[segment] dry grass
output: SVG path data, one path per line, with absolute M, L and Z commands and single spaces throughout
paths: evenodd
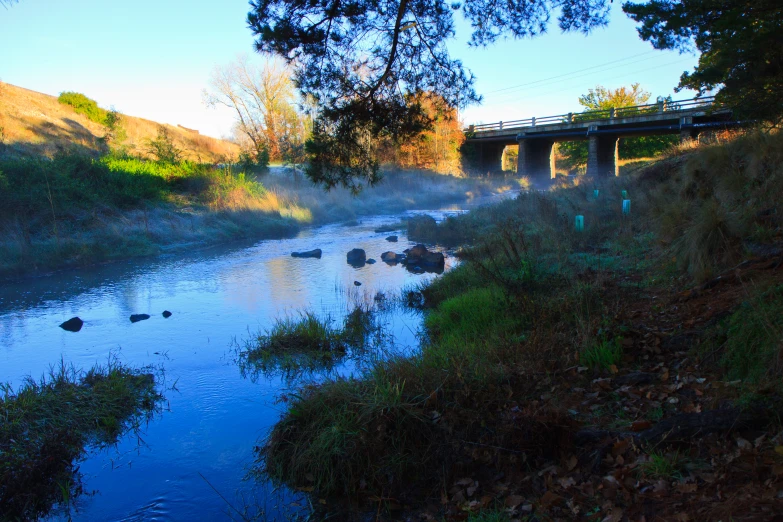
M 103 126 L 74 111 L 72 107 L 59 103 L 56 97 L 3 83 L 0 99 L 0 126 L 3 130 L 2 140 L 6 153 L 25 156 L 41 155 L 51 156 L 59 152 L 73 149 L 96 152 L 101 150 L 101 138 L 105 132 Z M 219 162 L 238 155 L 239 147 L 232 143 L 202 135 L 178 126 L 165 125 L 174 141 L 175 146 L 183 151 L 186 159 L 199 162 Z M 145 141 L 156 136 L 160 123 L 131 116 L 124 116 L 123 123 L 128 137 L 125 143 L 132 154 L 146 156 Z

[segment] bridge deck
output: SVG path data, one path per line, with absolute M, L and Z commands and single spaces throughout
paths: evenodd
M 715 115 L 724 115 L 728 113 L 715 105 L 713 96 L 699 99 L 661 102 L 645 105 L 558 115 L 474 125 L 465 129 L 469 140 L 494 141 L 516 141 L 518 135 L 529 137 L 541 136 L 554 137 L 563 137 L 574 136 L 570 139 L 586 138 L 586 132 L 592 127 L 604 129 L 613 129 L 622 134 L 647 133 L 655 133 L 654 127 L 660 127 L 660 132 L 677 132 L 680 128 L 673 125 L 665 126 L 667 121 L 678 124 L 682 118 L 703 118 Z

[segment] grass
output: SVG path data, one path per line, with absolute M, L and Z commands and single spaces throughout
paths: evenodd
M 63 362 L 38 381 L 28 378 L 16 392 L 7 384 L 3 385 L 0 404 L 0 512 L 12 519 L 35 519 L 46 514 L 57 504 L 65 506 L 82 490 L 76 462 L 89 447 L 103 447 L 113 444 L 128 431 L 137 430 L 158 408 L 162 398 L 155 389 L 154 377 L 147 368 L 133 369 L 113 359 L 107 365 L 94 367 L 86 372 L 77 370 Z
M 585 366 L 596 369 L 605 370 L 609 370 L 613 365 L 616 369 L 622 358 L 622 347 L 620 337 L 609 340 L 604 339 L 584 350 L 580 353 L 579 362 Z
M 358 354 L 373 346 L 379 346 L 384 340 L 384 334 L 377 320 L 377 313 L 367 305 L 357 304 L 347 313 L 340 328 L 334 327 L 334 322 L 329 316 L 321 318 L 311 311 L 303 311 L 296 317 L 289 316 L 276 320 L 271 328 L 267 329 L 244 341 L 244 346 L 238 350 L 238 362 L 243 375 L 255 378 L 261 374 L 266 375 L 279 372 L 290 378 L 309 371 L 330 369 L 337 363 L 345 359 L 351 349 Z
M 666 453 L 652 450 L 648 454 L 648 459 L 639 466 L 639 472 L 647 477 L 660 479 L 673 480 L 677 480 L 681 478 L 684 467 L 684 457 L 677 451 Z
M 270 190 L 254 179 L 232 170 L 187 162 L 172 165 L 153 162 L 127 156 L 107 156 L 97 159 L 77 154 L 61 154 L 52 159 L 0 159 L 0 246 L 0 274 L 11 275 L 66 266 L 83 265 L 119 258 L 158 253 L 165 246 L 178 243 L 213 242 L 250 237 L 280 238 L 295 233 L 302 224 L 310 223 L 312 217 L 308 210 Z
M 783 367 L 781 339 L 783 339 L 783 285 L 760 292 L 744 303 L 729 317 L 713 329 L 710 342 L 706 348 L 720 352 L 720 364 L 725 370 L 729 379 L 739 379 L 755 385 L 777 384 Z
M 764 168 L 774 180 L 783 166 L 783 157 L 771 144 L 783 145 L 781 134 L 759 135 L 752 133 L 732 141 L 728 159 L 741 155 L 742 161 L 717 161 L 725 144 L 709 144 L 677 153 L 627 178 L 571 182 L 548 193 L 522 193 L 516 198 L 438 223 L 435 238 L 461 243 L 461 265 L 421 289 L 427 309 L 422 347 L 410 357 L 379 360 L 357 377 L 327 379 L 320 385 L 306 387 L 290 401 L 290 408 L 257 451 L 256 472 L 267 473 L 275 481 L 324 495 L 340 495 L 349 497 L 413 495 L 450 482 L 452 465 L 464 457 L 460 450 L 465 443 L 519 449 L 531 463 L 541 455 L 557 454 L 558 442 L 575 428 L 573 418 L 556 406 L 541 410 L 541 396 L 526 396 L 534 381 L 552 372 L 581 365 L 609 369 L 623 358 L 622 339 L 613 333 L 623 329 L 612 321 L 623 309 L 634 284 L 683 288 L 747 256 L 749 236 L 719 221 L 699 218 L 715 204 L 742 223 L 758 221 L 759 210 L 770 209 L 759 224 L 772 232 L 758 235 L 770 246 L 781 243 L 778 207 L 781 183 L 774 187 L 760 173 Z M 767 368 L 777 375 L 780 329 L 779 288 L 738 310 L 724 325 L 724 361 L 740 378 L 753 379 L 757 368 Z M 649 476 L 676 476 L 679 459 L 653 453 L 645 472 Z M 512 385 L 520 416 L 510 429 L 496 416 L 505 400 L 505 390 Z M 677 264 L 685 247 L 669 235 L 675 230 L 691 239 L 689 262 Z M 633 202 L 631 215 L 621 213 L 622 190 L 626 190 Z M 585 230 L 574 231 L 573 215 L 585 216 Z M 741 209 L 733 190 L 753 199 Z M 742 246 L 726 256 L 722 243 Z M 625 426 L 629 420 L 618 413 L 612 422 Z M 652 421 L 665 414 L 660 408 L 649 412 Z

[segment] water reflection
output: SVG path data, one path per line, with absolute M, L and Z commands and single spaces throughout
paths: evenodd
M 102 361 L 114 350 L 126 365 L 163 364 L 172 390 L 167 393 L 167 413 L 148 426 L 143 436 L 146 450 L 138 451 L 138 440 L 128 436 L 117 443 L 116 453 L 122 460 L 100 452 L 80 464 L 86 489 L 100 494 L 77 501 L 76 520 L 139 519 L 203 520 L 225 518 L 226 505 L 215 490 L 232 500 L 274 490 L 270 485 L 243 482 L 244 471 L 253 461 L 253 448 L 280 416 L 279 394 L 296 384 L 281 374 L 266 373 L 242 380 L 235 363 L 235 343 L 257 331 L 267 329 L 280 315 L 308 309 L 341 322 L 354 302 L 373 302 L 379 292 L 390 295 L 434 277 L 435 273 L 415 274 L 379 261 L 356 269 L 346 263 L 346 253 L 353 248 L 364 248 L 368 258 L 378 259 L 390 246 L 384 233 L 373 232 L 379 226 L 399 221 L 399 215 L 366 219 L 354 227 L 331 225 L 307 230 L 294 238 L 213 248 L 175 257 L 117 263 L 76 272 L 70 271 L 0 286 L 0 380 L 17 387 L 26 375 L 39 375 L 60 358 L 83 368 Z M 390 309 L 383 315 L 385 340 L 382 349 L 374 348 L 339 361 L 330 370 L 346 375 L 360 371 L 367 359 L 384 356 L 387 350 L 403 352 L 416 347 L 420 315 L 401 309 Z M 63 331 L 58 325 L 76 315 L 85 321 L 78 333 Z M 269 519 L 276 519 L 275 507 L 297 500 L 297 494 L 279 490 L 286 502 L 269 502 Z M 291 258 L 292 251 L 304 251 L 321 247 L 322 259 Z M 415 245 L 400 233 L 395 251 Z M 150 319 L 132 324 L 128 318 L 135 313 L 150 314 Z M 168 320 L 160 314 L 166 309 L 174 313 Z M 446 270 L 455 262 L 446 258 Z M 317 381 L 318 373 L 306 377 Z

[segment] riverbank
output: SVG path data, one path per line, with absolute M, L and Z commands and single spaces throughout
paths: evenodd
M 783 194 L 783 136 L 755 133 L 727 142 L 681 151 L 629 177 L 584 183 L 543 194 L 531 193 L 442 222 L 438 228 L 443 237 L 471 244 L 461 252 L 464 263 L 422 290 L 427 308 L 425 343 L 414 357 L 379 361 L 359 377 L 333 379 L 290 395 L 289 408 L 257 451 L 257 471 L 289 486 L 312 492 L 327 511 L 340 511 L 346 500 L 389 518 L 402 509 L 415 519 L 492 521 L 535 519 L 634 520 L 766 520 L 783 509 L 783 439 L 780 340 L 783 333 L 783 220 L 779 207 Z
M 0 278 L 19 277 L 133 257 L 188 250 L 240 239 L 271 239 L 292 236 L 303 226 L 353 220 L 361 216 L 461 201 L 510 189 L 515 181 L 458 178 L 422 172 L 389 172 L 383 184 L 354 197 L 346 190 L 334 190 L 326 195 L 301 175 L 278 167 L 262 177 L 249 176 L 231 169 L 188 163 L 169 165 L 129 158 L 106 157 L 94 159 L 78 155 L 61 155 L 52 159 L 9 159 L 0 161 L 0 183 L 3 189 L 0 199 Z

